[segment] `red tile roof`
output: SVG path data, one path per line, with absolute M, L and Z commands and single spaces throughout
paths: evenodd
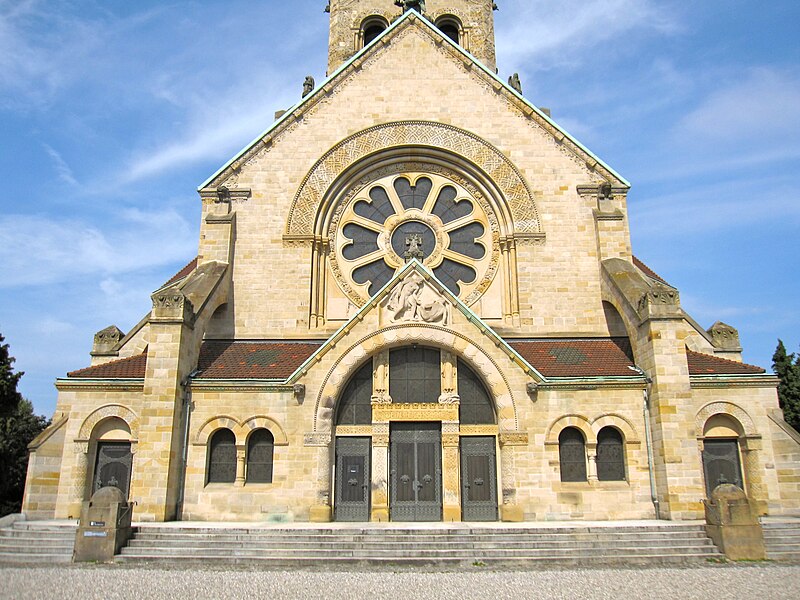
M 106 363 L 74 371 L 68 373 L 67 376 L 71 378 L 104 379 L 129 379 L 144 378 L 147 360 L 147 355 L 144 353 L 139 355 L 127 358 L 116 360 Z
M 199 257 L 195 257 L 184 267 L 163 285 L 162 287 L 165 287 L 182 279 L 187 276 L 196 269 Z
M 627 367 L 634 365 L 630 344 L 627 338 L 599 338 L 597 339 L 566 339 L 507 340 L 509 344 L 538 371 L 546 377 L 585 377 L 636 376 L 635 372 Z
M 324 342 L 302 342 L 280 341 L 258 342 L 208 341 L 202 345 L 198 366 L 199 372 L 197 379 L 263 379 L 282 380 L 287 378 Z
M 711 355 L 696 352 L 686 349 L 689 371 L 690 375 L 721 375 L 744 374 L 764 374 L 766 370 L 760 367 L 730 360 Z
M 633 256 L 633 261 L 634 265 L 642 271 L 649 277 L 666 285 L 670 285 L 669 283 L 657 274 L 644 263 L 635 256 Z

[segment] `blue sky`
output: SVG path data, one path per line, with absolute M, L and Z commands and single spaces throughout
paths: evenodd
M 149 294 L 196 254 L 200 210 L 196 187 L 271 123 L 274 112 L 297 102 L 307 73 L 321 81 L 325 76 L 328 23 L 323 0 L 176 0 L 172 1 L 0 0 L 0 175 L 3 179 L 4 210 L 0 214 L 0 328 L 24 375 L 20 389 L 40 413 L 51 414 L 55 405 L 54 378 L 88 364 L 93 334 L 113 322 L 126 332 L 150 309 Z M 719 319 L 739 328 L 748 362 L 768 367 L 779 336 L 791 351 L 800 350 L 800 280 L 798 276 L 800 191 L 795 180 L 800 166 L 800 2 L 785 0 L 756 3 L 739 0 L 498 0 L 496 17 L 498 64 L 502 78 L 519 71 L 526 98 L 552 109 L 554 119 L 633 184 L 628 203 L 635 254 L 681 290 L 683 306 L 706 328 Z

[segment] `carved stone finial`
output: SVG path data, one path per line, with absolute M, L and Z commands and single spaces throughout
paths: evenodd
M 731 326 L 720 321 L 716 321 L 707 331 L 711 336 L 715 347 L 722 350 L 741 351 L 741 345 L 738 330 Z
M 306 97 L 314 90 L 315 86 L 315 82 L 314 78 L 310 75 L 309 75 L 304 78 L 302 97 Z
M 408 10 L 415 10 L 421 14 L 425 13 L 425 0 L 395 0 L 395 5 L 403 8 L 404 12 Z
M 405 262 L 408 262 L 413 259 L 421 261 L 424 259 L 424 253 L 422 249 L 423 240 L 421 235 L 417 233 L 407 234 L 405 240 L 405 245 L 407 249 L 404 255 Z
M 125 335 L 119 328 L 114 325 L 112 325 L 101 330 L 95 334 L 93 343 L 92 354 L 104 354 L 110 352 L 119 342 Z
M 519 74 L 515 72 L 510 76 L 508 80 L 508 84 L 516 91 L 520 94 L 522 94 L 522 88 L 520 79 Z

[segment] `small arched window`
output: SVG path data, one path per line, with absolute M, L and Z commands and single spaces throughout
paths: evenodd
M 436 25 L 444 35 L 453 40 L 456 44 L 460 44 L 460 35 L 461 25 L 457 18 L 450 16 L 444 16 L 436 21 Z
M 625 458 L 623 438 L 620 432 L 616 428 L 608 426 L 600 430 L 597 437 L 597 447 L 596 464 L 598 480 L 603 481 L 623 481 L 626 479 L 625 472 Z
M 274 435 L 267 429 L 261 428 L 254 431 L 249 437 L 247 447 L 246 470 L 246 483 L 272 483 L 273 471 L 273 463 Z
M 235 437 L 233 433 L 230 429 L 222 428 L 213 433 L 209 441 L 208 448 L 208 464 L 207 483 L 234 483 L 236 476 L 236 450 Z
M 363 40 L 363 46 L 367 46 L 379 36 L 384 30 L 388 28 L 388 23 L 383 18 L 376 16 L 372 16 L 365 19 L 362 23 L 361 29 Z
M 561 481 L 566 482 L 583 482 L 587 481 L 585 442 L 584 436 L 579 429 L 572 427 L 567 427 L 559 434 L 559 457 L 561 476 Z
M 476 374 L 463 361 L 457 360 L 457 374 L 458 394 L 460 398 L 459 411 L 459 419 L 462 424 L 494 424 L 496 420 L 491 399 L 482 382 Z

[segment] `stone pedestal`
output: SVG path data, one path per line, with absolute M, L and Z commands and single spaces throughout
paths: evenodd
M 97 491 L 90 500 L 83 504 L 79 527 L 77 531 L 73 557 L 73 562 L 110 562 L 132 536 L 131 521 L 132 507 L 126 500 L 122 491 L 115 487 L 104 487 Z
M 740 488 L 731 484 L 720 484 L 712 493 L 712 499 L 705 502 L 706 532 L 729 560 L 762 560 L 766 558 L 762 528 L 750 502 Z

